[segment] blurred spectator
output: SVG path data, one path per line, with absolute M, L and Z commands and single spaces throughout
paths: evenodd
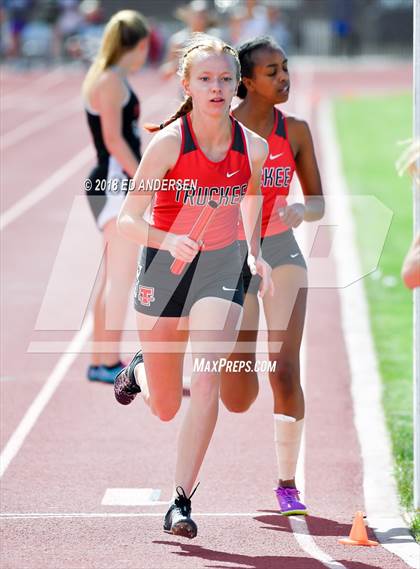
M 79 41 L 80 59 L 86 64 L 90 64 L 96 54 L 99 50 L 104 30 L 105 20 L 103 8 L 100 0 L 83 0 L 80 5 L 79 9 L 83 17 L 83 24 L 78 41 Z M 73 54 L 78 46 L 74 45 Z
M 22 53 L 22 38 L 23 32 L 28 22 L 32 7 L 33 9 L 34 4 L 33 0 L 5 0 L 4 5 L 8 13 L 8 17 L 10 28 L 10 42 L 8 55 L 12 57 L 20 57 Z
M 349 55 L 355 55 L 359 50 L 359 37 L 355 28 L 355 9 L 354 0 L 332 0 L 332 27 L 335 40 L 333 48 L 334 54 Z
M 80 34 L 83 23 L 83 16 L 79 9 L 79 0 L 56 0 L 59 12 L 54 29 L 54 53 L 56 60 L 69 57 L 80 56 L 80 53 L 73 54 L 72 51 L 73 44 L 72 39 L 76 37 Z
M 53 27 L 56 25 L 57 19 L 60 14 L 60 9 L 57 0 L 42 0 L 42 4 L 36 4 L 36 8 L 35 19 L 43 22 Z
M 148 61 L 151 65 L 155 65 L 159 63 L 162 59 L 164 54 L 164 49 L 165 43 L 163 35 L 157 22 L 153 18 L 149 18 L 150 33 L 149 38 L 149 44 Z
M 169 40 L 165 63 L 161 66 L 161 70 L 165 78 L 170 78 L 177 72 L 178 66 L 179 54 L 194 32 L 205 32 L 213 35 L 220 36 L 220 32 L 216 27 L 216 20 L 214 15 L 210 10 L 209 4 L 207 0 L 194 0 L 188 4 L 177 8 L 174 16 L 185 24 L 184 28 L 174 34 Z
M 228 28 L 226 40 L 229 43 L 233 46 L 237 46 L 240 45 L 240 38 L 242 35 L 242 27 L 243 23 L 246 18 L 246 12 L 245 7 L 238 6 L 233 9 L 229 10 Z
M 6 8 L 2 2 L 0 5 L 0 54 L 2 57 L 7 55 L 10 50 L 11 41 L 10 26 L 8 19 L 8 14 Z
M 244 2 L 233 6 L 230 11 L 229 30 L 230 37 L 229 40 L 232 45 L 236 46 L 246 42 L 251 38 L 267 34 L 269 23 L 268 19 L 267 8 L 257 0 L 247 0 Z
M 72 61 L 79 60 L 89 66 L 99 49 L 104 27 L 104 15 L 101 2 L 100 0 L 84 0 L 79 3 L 79 0 L 60 0 L 59 13 L 56 19 L 55 30 L 55 54 L 58 58 Z
M 104 15 L 102 7 L 100 0 L 83 0 L 80 4 L 79 8 L 82 15 L 83 15 L 85 26 L 96 26 L 104 24 Z
M 290 33 L 282 20 L 281 10 L 275 0 L 271 0 L 271 2 L 267 4 L 267 28 L 265 34 L 273 38 L 278 45 L 282 47 L 285 52 L 289 52 L 290 48 Z

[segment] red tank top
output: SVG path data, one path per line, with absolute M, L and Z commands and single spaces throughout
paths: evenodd
M 232 244 L 237 238 L 237 228 L 239 216 L 239 205 L 246 191 L 251 173 L 245 132 L 238 122 L 232 116 L 232 140 L 231 145 L 224 159 L 218 162 L 214 162 L 207 158 L 199 147 L 191 125 L 190 114 L 179 118 L 182 135 L 180 154 L 176 163 L 166 174 L 164 178 L 166 190 L 156 191 L 153 209 L 152 225 L 161 230 L 178 234 L 188 234 L 193 226 L 203 207 L 211 200 L 216 201 L 219 205 L 203 237 L 206 250 L 218 249 Z
M 274 108 L 275 116 L 273 129 L 268 138 L 269 149 L 269 153 L 262 169 L 261 189 L 263 197 L 262 223 L 261 236 L 268 236 L 278 234 L 291 228 L 282 223 L 279 213 L 279 209 L 287 205 L 287 197 L 289 193 L 291 181 L 296 168 L 292 150 L 288 139 L 286 118 L 279 110 Z M 246 238 L 241 220 L 239 226 L 238 239 L 243 240 Z

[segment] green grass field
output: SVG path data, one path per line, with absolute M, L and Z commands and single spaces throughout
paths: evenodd
M 394 212 L 392 223 L 380 260 L 377 272 L 364 279 L 370 310 L 371 324 L 384 388 L 383 401 L 388 426 L 391 437 L 396 468 L 396 475 L 402 507 L 409 512 L 413 510 L 413 445 L 412 422 L 412 295 L 401 282 L 400 274 L 402 262 L 412 237 L 412 201 L 411 180 L 407 174 L 401 178 L 396 174 L 395 163 L 404 148 L 396 143 L 409 139 L 412 131 L 412 99 L 409 93 L 400 95 L 367 97 L 353 99 L 339 99 L 335 105 L 335 113 L 343 160 L 344 171 L 350 193 L 354 195 L 374 195 Z M 354 209 L 354 214 L 362 265 L 367 262 L 367 252 L 369 248 L 369 237 L 375 230 L 375 219 L 369 216 L 369 212 Z M 418 540 L 420 536 L 420 514 L 412 519 L 412 529 Z

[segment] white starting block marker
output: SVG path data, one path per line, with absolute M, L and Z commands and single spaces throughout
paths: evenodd
M 169 503 L 167 502 L 159 502 L 161 491 L 160 489 L 144 488 L 108 488 L 105 493 L 101 503 L 101 505 L 112 506 L 153 506 Z

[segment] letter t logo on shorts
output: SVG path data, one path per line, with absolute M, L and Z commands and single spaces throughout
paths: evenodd
M 154 292 L 154 287 L 150 287 L 140 286 L 138 292 L 138 298 L 140 303 L 144 306 L 150 306 L 152 301 L 153 302 L 155 301 Z

